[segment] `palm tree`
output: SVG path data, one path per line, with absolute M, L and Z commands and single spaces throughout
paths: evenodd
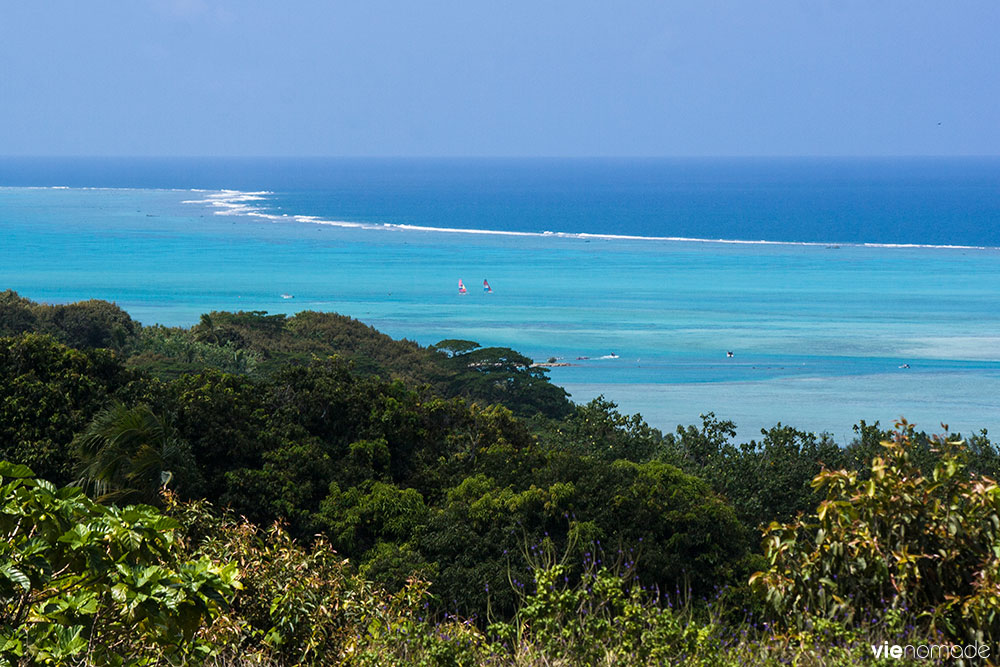
M 191 328 L 194 340 L 205 343 L 219 344 L 219 332 L 210 314 L 203 313 L 198 324 Z
M 75 447 L 80 460 L 78 483 L 103 502 L 136 502 L 157 503 L 160 491 L 175 477 L 195 469 L 189 445 L 180 439 L 169 425 L 155 415 L 147 405 L 142 404 L 132 408 L 116 403 L 98 413 L 84 431 L 76 438 Z

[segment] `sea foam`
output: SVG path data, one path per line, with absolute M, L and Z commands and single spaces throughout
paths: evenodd
M 540 232 L 430 226 L 399 223 L 345 221 L 301 214 L 280 214 L 268 213 L 259 203 L 268 201 L 275 192 L 267 191 L 255 191 L 221 190 L 212 192 L 202 199 L 184 200 L 183 204 L 200 204 L 212 207 L 216 215 L 241 216 L 277 222 L 293 222 L 323 225 L 353 229 L 401 231 L 494 236 L 618 241 L 750 245 L 818 247 L 826 248 L 855 247 L 894 249 L 919 249 L 970 250 L 998 250 L 991 246 L 944 244 L 824 242 L 808 241 L 780 241 L 760 239 L 734 239 L 673 236 L 652 236 L 555 231 L 544 231 Z

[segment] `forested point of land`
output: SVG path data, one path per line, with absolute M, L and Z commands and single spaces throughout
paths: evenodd
M 665 434 L 602 398 L 577 406 L 530 359 L 510 349 L 451 339 L 428 347 L 388 337 L 356 320 L 332 313 L 211 312 L 190 328 L 142 326 L 114 304 L 102 301 L 42 306 L 7 290 L 0 302 L 0 664 L 433 665 L 878 664 L 872 644 L 991 644 L 1000 652 L 1000 453 L 985 431 L 967 435 L 859 422 L 849 445 L 779 423 L 750 442 L 736 442 L 734 425 L 713 415 Z

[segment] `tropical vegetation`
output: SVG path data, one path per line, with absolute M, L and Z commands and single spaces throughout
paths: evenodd
M 707 413 L 700 423 L 664 433 L 602 398 L 577 406 L 530 359 L 512 350 L 450 339 L 429 347 L 390 338 L 359 322 L 337 314 L 208 313 L 191 329 L 142 326 L 113 304 L 96 301 L 50 307 L 8 291 L 0 294 L 0 603 L 0 664 L 437 665 L 879 664 L 873 644 L 1000 642 L 1000 453 L 986 434 L 928 436 L 902 421 L 893 432 L 861 421 L 849 445 L 778 423 L 751 442 L 736 442 L 734 424 Z

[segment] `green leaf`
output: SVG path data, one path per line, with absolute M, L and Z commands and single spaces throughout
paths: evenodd
M 29 578 L 20 570 L 10 564 L 5 564 L 0 569 L 0 573 L 6 578 L 19 586 L 24 590 L 27 591 L 31 589 L 31 583 Z
M 0 478 L 7 478 L 18 479 L 34 477 L 34 474 L 28 466 L 21 464 L 17 464 L 6 461 L 0 461 Z

